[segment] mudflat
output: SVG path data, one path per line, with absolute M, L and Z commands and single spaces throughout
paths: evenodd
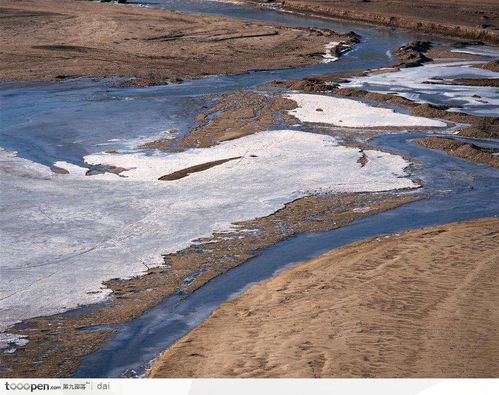
M 287 270 L 276 277 L 254 286 L 242 295 L 224 304 L 204 323 L 169 349 L 157 360 L 150 373 L 151 377 L 497 377 L 499 370 L 496 359 L 499 352 L 499 330 L 496 324 L 499 318 L 498 251 L 499 219 L 489 218 L 428 228 L 357 242 L 334 250 L 320 257 Z
M 303 0 L 287 0 L 282 7 L 290 10 L 320 14 L 340 18 L 355 20 L 431 33 L 435 33 L 494 43 L 499 43 L 499 3 L 494 0 L 420 0 L 416 1 L 408 0 Z M 255 0 L 264 3 L 270 3 L 270 0 Z
M 67 0 L 46 0 L 30 1 L 0 0 L 0 28 L 5 33 L 0 40 L 2 59 L 0 70 L 0 81 L 47 81 L 75 77 L 137 77 L 135 84 L 142 85 L 163 84 L 166 80 L 177 81 L 181 79 L 223 74 L 235 74 L 257 69 L 276 69 L 321 63 L 326 43 L 351 39 L 331 31 L 312 29 L 298 29 L 220 17 L 188 14 L 115 4 Z

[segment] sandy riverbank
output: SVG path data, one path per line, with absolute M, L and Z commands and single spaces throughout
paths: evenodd
M 362 241 L 336 249 L 318 258 L 287 270 L 277 277 L 256 285 L 239 297 L 222 305 L 210 318 L 163 354 L 151 370 L 151 377 L 496 377 L 499 373 L 496 357 L 499 352 L 499 333 L 496 323 L 499 318 L 498 265 L 499 251 L 497 241 L 499 222 L 497 217 L 428 228 Z
M 75 77 L 137 77 L 136 85 L 162 84 L 167 80 L 176 80 L 222 74 L 235 74 L 257 69 L 276 69 L 308 65 L 322 62 L 326 51 L 325 46 L 332 41 L 351 41 L 354 37 L 323 30 L 299 29 L 221 17 L 185 14 L 162 10 L 112 4 L 67 0 L 50 0 L 28 1 L 0 0 L 0 27 L 5 33 L 0 41 L 2 60 L 0 71 L 0 81 L 47 81 Z
M 452 1 L 440 0 L 421 0 L 416 3 L 410 0 L 377 0 L 359 1 L 317 0 L 288 0 L 282 3 L 284 9 L 292 11 L 310 13 L 338 18 L 372 23 L 392 27 L 465 38 L 466 39 L 479 40 L 495 44 L 499 43 L 499 6 L 495 0 L 456 0 Z M 264 3 L 280 3 L 270 0 L 246 0 Z
M 266 130 L 270 130 L 278 125 L 278 120 L 291 124 L 296 120 L 286 112 L 297 107 L 296 103 L 277 94 L 266 92 L 237 91 L 229 93 L 207 96 L 206 98 L 214 101 L 213 105 L 196 117 L 197 125 L 191 129 L 190 133 L 175 140 L 169 139 L 156 140 L 142 145 L 141 148 L 152 149 L 157 149 L 165 151 L 178 151 L 194 147 L 200 147 L 204 148 Z

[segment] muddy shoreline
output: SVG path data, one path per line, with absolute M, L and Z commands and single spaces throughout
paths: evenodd
M 498 157 L 499 150 L 481 147 L 471 143 L 466 143 L 452 138 L 432 137 L 427 137 L 429 138 L 419 139 L 417 142 L 421 145 L 427 148 L 434 149 L 446 152 L 450 155 L 480 163 L 488 165 L 499 169 L 499 155 Z
M 296 103 L 278 94 L 264 91 L 258 92 L 237 91 L 229 94 L 212 95 L 204 98 L 215 103 L 196 117 L 197 125 L 191 129 L 189 134 L 173 140 L 167 139 L 158 140 L 146 143 L 138 148 L 145 149 L 155 149 L 172 152 L 176 152 L 191 148 L 205 148 L 213 146 L 225 141 L 229 141 L 255 133 L 272 129 L 277 125 L 278 121 L 290 123 L 297 120 L 286 112 L 297 107 Z
M 459 1 L 450 3 L 445 1 L 427 1 L 419 2 L 417 6 L 412 2 L 400 0 L 396 1 L 379 0 L 350 2 L 331 0 L 288 0 L 282 3 L 270 0 L 242 0 L 245 1 L 270 4 L 284 10 L 330 17 L 368 23 L 395 28 L 462 38 L 469 40 L 477 40 L 496 45 L 499 44 L 499 9 L 493 1 Z

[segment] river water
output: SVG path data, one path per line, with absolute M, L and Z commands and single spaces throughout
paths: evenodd
M 362 36 L 362 42 L 336 62 L 292 69 L 254 72 L 238 75 L 213 77 L 156 87 L 140 88 L 116 88 L 113 80 L 92 81 L 85 78 L 54 83 L 5 83 L 0 86 L 0 98 L 2 102 L 0 146 L 9 151 L 17 151 L 19 157 L 49 166 L 59 160 L 83 166 L 84 155 L 105 150 L 134 148 L 141 142 L 163 137 L 167 130 L 174 128 L 186 133 L 196 113 L 201 112 L 206 103 L 200 96 L 249 88 L 277 79 L 295 79 L 323 73 L 362 70 L 387 66 L 395 61 L 388 52 L 414 39 L 430 39 L 449 45 L 449 40 L 364 25 L 308 17 L 240 4 L 189 0 L 159 0 L 143 5 L 181 11 L 243 18 L 306 27 L 318 27 L 346 31 L 354 30 Z M 328 232 L 298 235 L 262 251 L 259 256 L 219 276 L 191 294 L 172 296 L 144 315 L 129 323 L 115 327 L 117 334 L 98 351 L 85 359 L 74 377 L 120 377 L 126 369 L 142 375 L 153 358 L 204 320 L 219 305 L 257 282 L 270 277 L 289 266 L 314 257 L 333 248 L 364 238 L 456 221 L 492 216 L 499 214 L 498 172 L 486 166 L 475 164 L 421 147 L 413 141 L 422 134 L 407 133 L 381 136 L 372 141 L 373 145 L 415 158 L 423 165 L 412 174 L 424 181 L 423 189 L 434 197 L 357 221 L 352 225 Z M 488 146 L 499 147 L 499 142 L 484 141 Z

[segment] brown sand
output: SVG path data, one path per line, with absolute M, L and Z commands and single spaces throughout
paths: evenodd
M 490 218 L 429 228 L 354 243 L 334 250 L 318 258 L 287 270 L 275 278 L 256 285 L 239 297 L 222 305 L 210 318 L 164 353 L 154 365 L 150 375 L 154 377 L 498 377 L 499 329 L 497 325 L 499 318 L 499 218 Z
M 363 1 L 359 0 L 285 0 L 284 8 L 297 11 L 378 24 L 386 26 L 459 37 L 499 44 L 499 3 L 495 0 L 376 0 Z M 271 0 L 246 0 L 265 3 L 274 2 Z
M 414 41 L 404 45 L 395 51 L 394 50 L 394 55 L 399 59 L 399 63 L 393 66 L 396 67 L 415 67 L 420 66 L 424 63 L 431 61 L 431 59 L 425 55 L 430 50 L 432 46 L 431 42 L 427 41 Z
M 136 85 L 164 83 L 167 79 L 175 81 L 217 74 L 235 74 L 257 69 L 273 69 L 308 65 L 321 62 L 325 43 L 337 40 L 351 42 L 353 35 L 337 35 L 329 30 L 311 29 L 296 29 L 228 18 L 185 14 L 162 10 L 92 2 L 68 0 L 0 0 L 0 28 L 5 33 L 0 40 L 1 59 L 0 81 L 44 81 L 75 77 L 107 77 L 112 76 L 137 77 Z
M 476 145 L 459 141 L 451 138 L 433 137 L 426 138 L 417 140 L 418 143 L 423 146 L 432 149 L 441 150 L 446 152 L 451 155 L 476 162 L 486 164 L 499 169 L 499 156 L 493 154 L 499 153 L 499 150 L 496 149 L 480 147 Z
M 499 78 L 457 78 L 452 80 L 448 83 L 451 85 L 461 85 L 471 86 L 494 87 L 499 87 Z M 429 82 L 424 82 L 427 83 L 431 83 Z
M 499 60 L 495 60 L 482 64 L 481 64 L 473 66 L 473 67 L 480 68 L 487 70 L 493 71 L 495 72 L 499 72 Z

